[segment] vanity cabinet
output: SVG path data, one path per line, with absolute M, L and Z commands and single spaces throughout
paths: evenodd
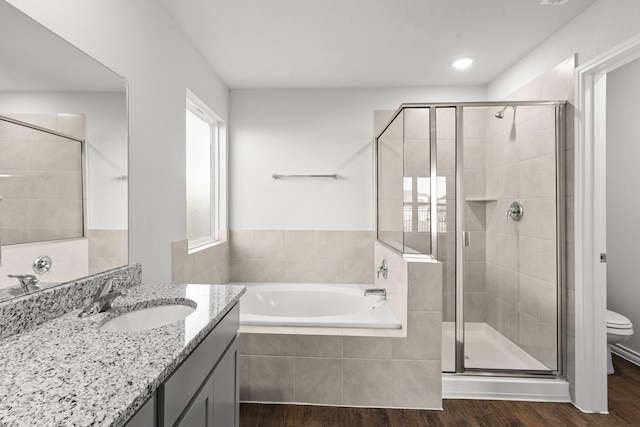
M 155 392 L 149 400 L 141 407 L 135 415 L 128 420 L 125 426 L 128 427 L 148 427 L 156 425 L 156 396 Z
M 175 425 L 182 427 L 212 427 L 238 426 L 239 421 L 238 400 L 238 365 L 238 341 L 236 338 L 214 370 L 209 376 Z
M 155 403 L 155 411 L 151 411 L 156 417 L 149 416 L 148 403 L 128 421 L 127 426 L 192 427 L 239 427 L 239 358 L 238 351 L 239 307 L 237 303 L 182 363 L 157 390 L 156 397 L 149 400 Z

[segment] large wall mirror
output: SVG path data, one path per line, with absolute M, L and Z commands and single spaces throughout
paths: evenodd
M 127 105 L 126 82 L 113 72 L 3 0 L 0 1 L 0 147 L 0 300 L 23 295 L 25 290 L 32 291 L 126 264 L 128 259 Z M 26 287 L 16 278 L 8 275 L 34 275 L 40 282 Z M 51 259 L 49 271 L 44 273 L 41 260 L 44 255 Z M 41 268 L 33 268 L 37 258 Z

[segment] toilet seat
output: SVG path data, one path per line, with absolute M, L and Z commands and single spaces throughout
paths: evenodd
M 622 315 L 611 310 L 607 310 L 606 324 L 607 332 L 610 333 L 620 335 L 633 335 L 633 327 L 632 323 L 629 319 Z
M 607 310 L 606 319 L 607 347 L 608 347 L 607 354 L 607 373 L 612 375 L 615 371 L 613 365 L 611 353 L 612 353 L 611 347 L 626 342 L 634 332 L 632 322 L 624 316 L 611 310 Z

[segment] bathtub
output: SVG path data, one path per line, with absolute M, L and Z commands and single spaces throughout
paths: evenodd
M 392 311 L 383 297 L 372 295 L 364 297 L 364 290 L 375 286 L 371 285 L 287 284 L 277 283 L 233 283 L 247 286 L 247 290 L 240 300 L 240 325 L 263 326 L 326 327 L 357 328 L 400 329 L 401 323 Z

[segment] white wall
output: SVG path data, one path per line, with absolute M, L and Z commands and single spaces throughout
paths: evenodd
M 189 42 L 162 6 L 152 0 L 94 0 L 89 2 L 80 0 L 60 0 L 53 2 L 39 2 L 28 0 L 10 0 L 11 3 L 79 48 L 127 79 L 129 84 L 129 261 L 143 263 L 144 281 L 169 281 L 171 277 L 171 241 L 184 239 L 186 235 L 185 204 L 185 164 L 184 132 L 186 88 L 190 89 L 224 119 L 228 117 L 228 89 Z
M 484 99 L 484 87 L 463 87 L 415 88 L 248 90 L 232 90 L 230 97 L 230 114 L 233 118 L 230 129 L 230 229 L 370 230 L 374 228 L 373 193 L 374 187 L 373 164 L 373 114 L 375 110 L 395 110 L 402 102 L 435 102 L 476 101 Z M 339 180 L 321 179 L 272 180 L 273 173 L 286 174 L 339 174 Z
M 39 93 L 27 92 L 3 92 L 0 98 L 0 111 L 7 113 L 74 113 L 86 115 L 87 168 L 88 176 L 88 211 L 87 226 L 92 229 L 127 229 L 127 181 L 116 180 L 116 176 L 127 175 L 127 119 L 126 96 L 124 92 L 61 93 L 43 92 Z
M 583 64 L 603 52 L 640 32 L 638 21 L 640 14 L 640 0 L 599 0 L 588 9 L 525 56 L 487 85 L 487 100 L 498 100 L 503 98 L 525 84 L 570 56 L 577 53 L 577 65 Z
M 607 307 L 631 319 L 637 333 L 622 345 L 640 354 L 640 278 L 638 274 L 638 237 L 640 233 L 640 223 L 637 216 L 640 211 L 640 200 L 633 188 L 640 180 L 640 169 L 637 164 L 640 157 L 640 122 L 637 115 L 640 110 L 640 59 L 607 74 L 607 239 Z

